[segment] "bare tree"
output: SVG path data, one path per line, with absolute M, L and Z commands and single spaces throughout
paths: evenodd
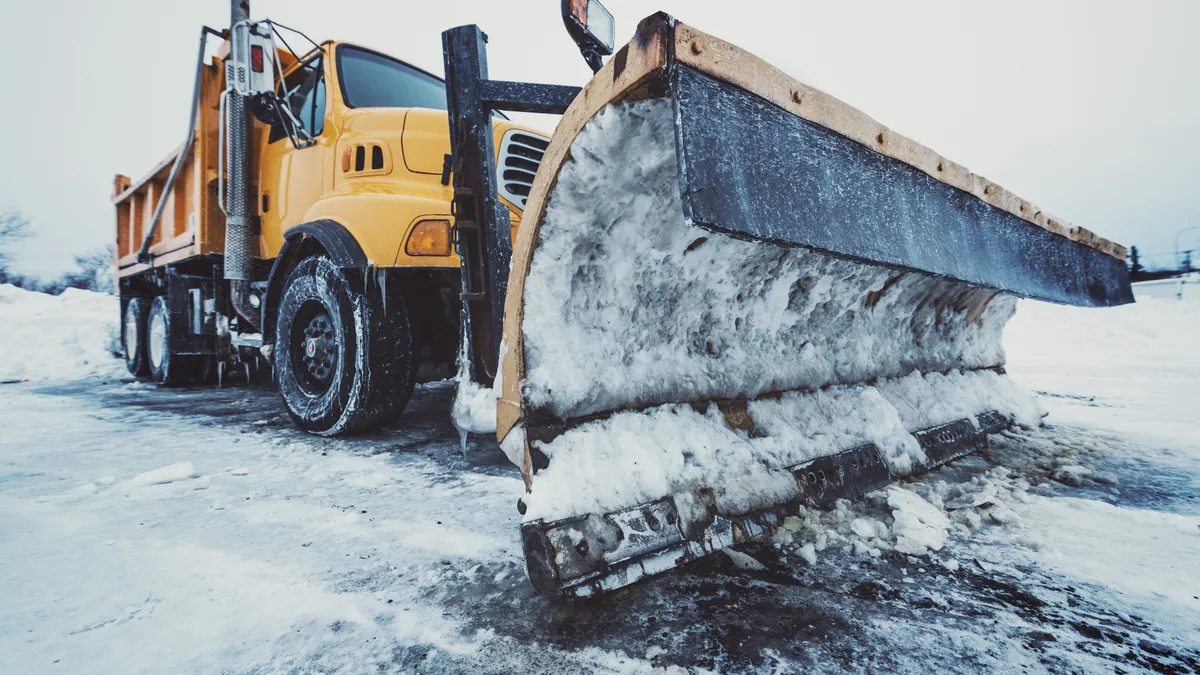
M 0 283 L 9 283 L 29 289 L 55 294 L 61 293 L 65 288 L 75 288 L 111 292 L 113 280 L 112 273 L 114 248 L 111 243 L 87 253 L 75 256 L 74 261 L 77 268 L 45 284 L 34 278 L 15 274 L 8 268 L 13 259 L 9 248 L 15 241 L 29 237 L 32 233 L 29 221 L 16 211 L 0 211 Z
M 114 247 L 110 244 L 98 248 L 86 254 L 73 256 L 76 268 L 50 281 L 40 284 L 37 290 L 54 295 L 61 294 L 65 289 L 72 288 L 110 293 L 113 285 L 112 268 Z
M 88 253 L 74 256 L 74 261 L 79 271 L 67 275 L 80 282 L 71 285 L 74 287 L 103 292 L 111 292 L 113 283 L 114 244 L 110 243 L 97 248 Z
M 12 258 L 8 248 L 13 242 L 27 237 L 31 234 L 29 221 L 22 217 L 18 211 L 5 211 L 0 213 L 0 283 L 14 283 L 21 285 L 25 281 L 23 277 L 11 273 L 9 268 Z

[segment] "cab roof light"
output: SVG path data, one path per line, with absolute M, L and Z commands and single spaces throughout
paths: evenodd
M 613 15 L 597 0 L 562 0 L 561 10 L 564 24 L 569 34 L 576 43 L 585 59 L 594 72 L 598 72 L 603 64 L 601 56 L 612 55 L 615 44 L 615 21 Z

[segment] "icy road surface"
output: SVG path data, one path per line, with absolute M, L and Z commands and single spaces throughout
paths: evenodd
M 524 577 L 517 535 L 520 479 L 495 444 L 476 438 L 464 459 L 448 413 L 454 390 L 445 385 L 423 386 L 402 418 L 389 430 L 350 440 L 319 439 L 294 432 L 267 385 L 169 390 L 97 377 L 0 386 L 0 672 L 663 672 L 841 672 L 1197 672 L 1200 668 L 1200 364 L 1200 313 L 1194 305 L 1151 301 L 1118 310 L 1089 312 L 1022 302 L 1009 334 L 1010 372 L 1051 412 L 1045 428 L 995 438 L 991 450 L 832 514 L 813 514 L 780 541 L 750 546 L 590 602 L 557 604 L 535 596 Z

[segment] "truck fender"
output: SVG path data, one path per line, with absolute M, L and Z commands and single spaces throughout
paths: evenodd
M 268 280 L 267 291 L 262 302 L 262 343 L 264 347 L 274 346 L 276 320 L 274 308 L 278 303 L 286 280 L 292 269 L 303 259 L 312 255 L 326 254 L 335 265 L 344 268 L 366 269 L 370 263 L 357 240 L 343 225 L 333 220 L 322 219 L 293 227 L 285 232 L 285 239 L 272 267 Z M 269 361 L 273 356 L 269 348 L 262 351 Z

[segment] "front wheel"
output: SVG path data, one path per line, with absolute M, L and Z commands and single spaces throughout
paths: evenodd
M 324 256 L 305 258 L 289 275 L 279 303 L 274 347 L 277 382 L 286 407 L 297 426 L 311 433 L 329 436 L 365 430 L 398 416 L 409 400 L 416 377 L 409 322 L 402 299 L 395 293 L 384 299 L 387 287 L 374 284 L 372 275 L 359 280 L 355 272 L 341 269 Z

